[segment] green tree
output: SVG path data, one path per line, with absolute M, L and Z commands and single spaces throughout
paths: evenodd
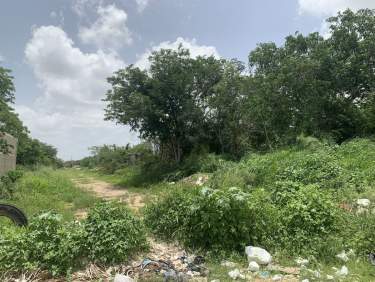
M 187 154 L 194 148 L 195 144 L 204 143 L 209 136 L 207 123 L 208 117 L 208 99 L 213 93 L 213 87 L 220 79 L 221 75 L 222 63 L 212 57 L 200 57 L 196 59 L 191 58 L 188 50 L 184 49 L 180 46 L 177 51 L 171 50 L 163 50 L 153 53 L 149 58 L 151 65 L 149 71 L 143 71 L 131 65 L 125 69 L 117 71 L 114 76 L 108 79 L 113 88 L 108 92 L 105 100 L 108 104 L 106 110 L 106 119 L 129 125 L 132 130 L 137 130 L 143 139 L 149 140 L 158 145 L 162 156 L 180 162 L 183 156 Z
M 57 150 L 51 146 L 41 142 L 37 139 L 33 139 L 29 136 L 29 132 L 11 106 L 14 102 L 15 96 L 14 97 L 15 88 L 13 82 L 13 78 L 10 74 L 10 70 L 0 67 L 0 134 L 8 133 L 18 139 L 17 154 L 17 163 L 24 165 L 34 165 L 38 164 L 49 165 L 54 165 L 59 162 L 56 156 Z M 0 140 L 0 152 L 7 153 L 9 149 L 9 145 L 4 140 Z

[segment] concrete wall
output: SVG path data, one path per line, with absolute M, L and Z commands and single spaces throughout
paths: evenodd
M 17 143 L 17 139 L 8 134 L 4 134 L 6 135 L 0 135 L 0 138 L 6 140 L 8 144 L 12 146 L 13 147 L 9 147 L 10 154 L 6 154 L 0 153 L 0 176 L 11 170 L 14 170 L 16 167 L 16 161 Z

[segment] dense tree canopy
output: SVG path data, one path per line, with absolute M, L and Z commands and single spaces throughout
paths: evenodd
M 330 36 L 324 39 L 318 32 L 305 35 L 298 33 L 287 37 L 282 45 L 278 46 L 274 43 L 261 43 L 249 55 L 249 70 L 246 72 L 244 65 L 236 60 L 219 60 L 212 57 L 191 58 L 189 51 L 180 47 L 177 51 L 165 50 L 154 52 L 150 57 L 151 68 L 147 71 L 143 71 L 133 66 L 120 70 L 108 79 L 112 87 L 105 99 L 107 103 L 106 118 L 127 125 L 139 132 L 141 137 L 159 145 L 161 154 L 178 161 L 198 146 L 207 148 L 212 152 L 228 154 L 237 158 L 247 150 L 254 148 L 270 149 L 295 142 L 297 136 L 304 134 L 339 142 L 358 136 L 375 134 L 375 11 L 366 9 L 355 12 L 348 10 L 327 20 L 330 26 Z
M 15 88 L 13 82 L 13 78 L 10 74 L 10 70 L 0 67 L 0 135 L 6 133 L 10 134 L 18 139 L 17 158 L 17 163 L 23 165 L 34 165 L 38 164 L 49 165 L 55 165 L 58 161 L 56 156 L 57 150 L 51 146 L 43 143 L 36 139 L 31 138 L 28 131 L 10 105 L 14 103 L 15 95 L 14 97 Z M 0 140 L 0 153 L 7 153 L 9 149 L 9 145 L 4 140 Z

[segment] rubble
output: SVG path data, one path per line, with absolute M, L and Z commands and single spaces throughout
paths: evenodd
M 255 272 L 259 271 L 260 267 L 257 262 L 253 261 L 251 261 L 248 266 L 248 268 L 251 272 Z
M 283 275 L 279 274 L 272 276 L 272 281 L 282 281 L 283 279 Z
M 228 268 L 232 268 L 236 267 L 237 264 L 233 262 L 227 261 L 223 261 L 221 264 L 221 266 L 228 267 Z
M 338 277 L 343 277 L 347 276 L 349 272 L 348 273 L 348 268 L 346 266 L 342 266 L 342 268 L 340 270 L 336 271 L 335 276 Z
M 247 256 L 249 262 L 255 261 L 256 262 L 260 265 L 268 265 L 272 260 L 272 256 L 264 249 L 258 247 L 248 246 L 245 248 L 245 252 Z
M 349 261 L 349 258 L 344 249 L 342 252 L 335 256 L 337 257 L 337 258 L 345 262 Z
M 299 257 L 299 259 L 298 257 L 295 261 L 298 266 L 305 266 L 309 264 L 309 260 L 305 259 Z
M 120 274 L 116 274 L 113 282 L 133 282 L 136 281 L 131 278 L 131 277 Z
M 235 280 L 239 279 L 243 279 L 241 280 L 245 279 L 245 276 L 242 274 L 241 274 L 240 270 L 236 268 L 237 269 L 231 270 L 233 271 L 228 272 L 228 274 L 231 278 Z
M 367 208 L 369 207 L 371 203 L 369 199 L 358 199 L 356 203 L 358 204 L 356 205 L 363 208 Z

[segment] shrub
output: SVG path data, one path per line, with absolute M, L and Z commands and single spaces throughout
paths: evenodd
M 272 216 L 273 212 L 265 213 L 260 213 L 259 204 L 261 202 L 260 197 L 253 204 L 249 204 L 252 200 L 251 195 L 235 187 L 227 189 L 215 190 L 207 188 L 200 189 L 196 188 L 185 189 L 178 191 L 173 191 L 164 198 L 150 205 L 146 209 L 145 220 L 147 225 L 157 234 L 165 238 L 176 239 L 182 242 L 189 247 L 206 249 L 207 250 L 236 251 L 241 251 L 245 245 L 256 242 L 260 242 L 271 233 L 266 231 L 274 228 L 268 216 Z M 266 211 L 270 206 L 263 205 Z
M 40 269 L 45 269 L 55 276 L 68 274 L 77 268 L 88 262 L 109 263 L 117 263 L 122 262 L 138 251 L 143 249 L 147 246 L 144 225 L 132 215 L 126 207 L 111 203 L 102 203 L 92 209 L 86 221 L 81 222 L 63 222 L 61 215 L 51 212 L 46 212 L 32 218 L 28 227 L 23 229 L 11 227 L 3 227 L 0 234 L 0 272 L 11 271 L 20 271 Z
M 347 214 L 345 219 L 342 237 L 344 237 L 347 244 L 347 248 L 351 248 L 357 251 L 358 254 L 365 255 L 367 256 L 371 253 L 375 253 L 375 215 L 367 213 L 359 215 Z
M 23 176 L 23 172 L 20 170 L 13 170 L 15 171 L 11 171 L 4 175 L 0 177 L 0 199 L 5 199 L 10 198 L 13 196 L 16 185 L 17 180 L 21 178 Z
M 98 205 L 89 211 L 88 217 L 84 224 L 84 228 L 87 235 L 85 242 L 89 251 L 88 256 L 91 261 L 108 264 L 109 263 L 117 263 L 122 262 L 138 251 L 146 249 L 147 245 L 146 237 L 144 227 L 141 221 L 132 215 L 130 211 L 124 205 L 105 202 Z
M 295 197 L 296 192 L 300 190 L 303 185 L 303 184 L 297 182 L 289 181 L 278 181 L 272 186 L 271 191 L 271 199 L 274 204 L 281 206 L 285 206 L 289 201 L 290 200 Z
M 308 252 L 313 253 L 323 243 L 322 238 L 325 238 L 330 235 L 337 233 L 339 225 L 339 211 L 329 194 L 319 189 L 318 185 L 309 185 L 300 187 L 296 192 L 295 190 L 293 197 L 288 198 L 286 203 L 281 212 L 286 235 L 284 239 L 284 243 L 286 247 L 296 253 Z
M 277 175 L 277 179 L 280 180 L 298 182 L 305 184 L 315 184 L 325 188 L 341 188 L 345 183 L 343 178 L 341 177 L 344 173 L 343 169 L 338 162 L 333 152 L 329 150 L 320 150 L 307 154 L 299 154 L 294 158 L 290 159 L 285 168 L 282 168 Z
M 82 246 L 84 231 L 80 223 L 76 223 L 64 224 L 60 215 L 51 212 L 47 212 L 34 217 L 31 221 L 27 229 L 18 231 L 12 228 L 8 229 L 1 237 L 0 242 L 0 270 L 18 270 L 47 269 L 54 275 L 65 274 L 70 271 L 75 267 L 79 266 L 79 259 L 82 255 Z

